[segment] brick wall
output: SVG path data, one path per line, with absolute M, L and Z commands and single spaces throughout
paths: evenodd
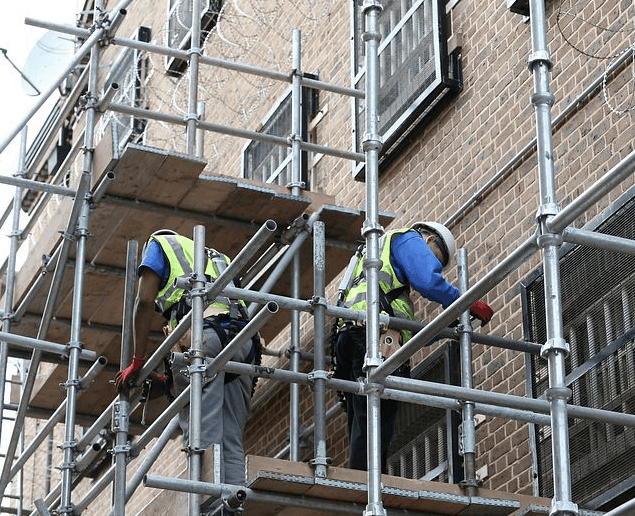
M 380 175 L 380 209 L 396 214 L 390 230 L 423 218 L 445 222 L 500 169 L 509 171 L 475 203 L 460 213 L 451 225 L 459 246 L 467 248 L 471 285 L 535 232 L 535 215 L 540 203 L 535 149 L 518 155 L 535 136 L 535 119 L 530 100 L 534 82 L 525 62 L 531 50 L 530 25 L 520 16 L 508 12 L 503 1 L 461 0 L 452 10 L 452 32 L 462 34 L 463 92 L 450 100 L 413 143 Z M 291 31 L 294 26 L 303 27 L 303 69 L 318 72 L 322 80 L 344 85 L 350 84 L 350 2 L 298 0 L 291 3 L 269 1 L 240 3 L 244 16 L 227 3 L 221 28 L 225 31 L 211 34 L 204 52 L 286 72 L 291 69 Z M 635 129 L 631 116 L 617 116 L 607 105 L 598 89 L 580 101 L 553 134 L 558 205 L 566 206 L 631 151 Z M 528 424 L 491 417 L 477 427 L 477 467 L 488 466 L 484 487 L 528 494 L 533 490 Z M 207 120 L 257 131 L 266 115 L 288 86 L 254 78 L 238 80 L 232 72 L 204 71 L 202 98 L 208 102 Z M 606 60 L 590 58 L 571 48 L 556 26 L 558 2 L 547 2 L 548 43 L 554 65 L 550 87 L 556 98 L 551 116 L 555 117 L 605 70 Z M 261 379 L 244 441 L 247 453 L 272 456 L 284 448 L 288 438 L 288 386 Z M 475 388 L 525 396 L 525 358 L 520 352 L 473 346 Z M 516 339 L 523 339 L 519 281 L 541 262 L 536 254 L 484 297 L 497 313 L 488 327 L 479 331 Z M 314 190 L 335 196 L 337 204 L 356 209 L 364 206 L 364 184 L 352 181 L 350 162 L 325 155 L 316 166 Z M 318 143 L 341 148 L 351 147 L 350 100 L 327 92 L 320 92 L 320 108 L 329 108 L 316 130 Z M 208 134 L 205 146 L 209 172 L 239 177 L 243 140 Z M 177 112 L 185 100 L 186 81 L 164 76 L 156 58 L 149 108 Z M 572 31 L 567 38 L 585 51 L 613 55 L 628 46 L 628 37 L 619 32 L 610 37 L 587 30 Z M 151 25 L 159 44 L 164 11 L 148 9 L 149 1 L 139 0 L 133 4 L 121 34 L 127 35 L 136 24 Z M 344 417 L 342 413 L 328 422 L 328 454 L 338 467 L 346 464 L 347 452 Z M 183 130 L 151 123 L 148 143 L 183 151 Z M 625 65 L 607 80 L 612 99 L 626 102 L 633 89 L 630 67 Z M 627 5 L 615 1 L 593 6 L 605 27 L 626 16 Z M 178 439 L 154 466 L 157 471 L 178 470 L 185 460 L 178 453 Z M 575 223 L 581 227 L 633 183 L 631 178 Z M 311 425 L 312 391 L 301 387 L 301 426 Z M 417 297 L 416 318 L 425 322 L 439 313 L 439 307 Z M 312 350 L 312 320 L 303 315 L 302 349 Z M 152 495 L 147 489 L 130 504 L 131 514 L 142 507 Z M 265 366 L 288 367 L 288 359 L 266 357 Z M 269 345 L 280 350 L 289 344 L 285 334 Z M 415 364 L 432 350 L 427 348 L 415 355 Z M 456 268 L 448 272 L 448 280 L 456 281 Z M 335 285 L 329 285 L 329 299 L 333 301 Z M 303 450 L 304 460 L 312 456 L 312 449 Z M 329 406 L 335 403 L 335 394 L 329 393 Z M 260 15 L 268 22 L 254 24 Z M 517 165 L 506 167 L 516 157 Z

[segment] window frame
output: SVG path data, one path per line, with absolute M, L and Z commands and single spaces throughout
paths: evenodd
M 131 48 L 125 48 L 118 56 L 112 65 L 110 72 L 104 83 L 103 95 L 113 82 L 121 86 L 113 98 L 112 103 L 122 103 L 122 100 L 131 99 L 125 104 L 131 107 L 146 107 L 147 99 L 145 90 L 150 76 L 148 58 L 145 52 Z M 99 132 L 103 133 L 110 124 L 113 134 L 113 141 L 117 142 L 118 149 L 122 149 L 126 144 L 132 141 L 136 143 L 142 141 L 148 120 L 108 111 L 99 120 Z M 144 26 L 139 26 L 131 38 L 144 42 L 151 42 L 151 28 Z M 133 73 L 135 78 L 130 79 Z M 127 124 L 121 121 L 128 120 Z M 120 127 L 125 128 L 120 132 Z
M 419 13 L 424 19 L 427 13 L 418 11 L 428 3 L 432 11 L 428 25 L 432 40 L 433 55 L 430 61 L 434 61 L 434 78 L 425 88 L 423 83 L 410 85 L 402 103 L 397 107 L 396 112 L 402 111 L 385 127 L 381 127 L 381 104 L 383 87 L 380 83 L 380 131 L 383 143 L 379 158 L 380 172 L 412 139 L 416 129 L 427 122 L 445 98 L 460 91 L 463 87 L 460 60 L 460 47 L 454 48 L 449 53 L 447 38 L 451 35 L 446 33 L 449 8 L 445 0 L 413 0 L 412 4 L 403 17 L 392 28 L 389 35 L 382 39 L 379 44 L 380 78 L 381 84 L 382 55 L 393 41 L 398 44 L 397 36 L 401 37 L 401 29 Z M 364 46 L 361 42 L 363 29 L 363 13 L 359 12 L 363 0 L 353 0 L 351 12 L 351 52 L 352 60 L 351 81 L 354 88 L 363 89 L 365 72 L 364 53 Z M 363 100 L 352 98 L 351 107 L 353 124 L 352 137 L 353 148 L 361 153 L 361 139 L 364 133 L 363 121 L 364 105 Z M 351 172 L 356 180 L 364 180 L 364 163 L 353 163 Z M 408 69 L 414 60 L 406 58 L 399 66 L 399 70 Z M 415 43 L 408 56 L 418 55 L 417 50 L 424 39 Z M 390 78 L 395 83 L 405 84 L 395 72 Z M 425 78 L 426 82 L 433 75 L 429 75 Z M 381 12 L 379 22 L 381 29 Z
M 257 140 L 250 140 L 245 144 L 241 153 L 241 173 L 243 178 L 271 184 L 277 184 L 285 187 L 289 185 L 276 181 L 288 168 L 290 176 L 290 169 L 292 165 L 292 147 L 284 147 Z M 280 157 L 275 170 L 266 178 L 254 177 L 253 171 L 248 173 L 249 152 L 251 148 L 262 145 L 277 148 L 282 151 L 286 150 L 286 155 Z M 271 126 L 281 119 L 281 114 L 286 110 L 292 111 L 292 89 L 290 86 L 283 94 L 280 99 L 269 111 L 262 122 L 260 132 L 286 138 L 291 135 L 292 125 L 291 113 L 288 118 L 289 122 L 288 131 L 284 134 L 278 134 L 270 132 Z M 302 108 L 301 135 L 302 141 L 308 141 L 309 135 L 309 124 L 319 111 L 319 90 L 302 86 Z M 312 182 L 308 151 L 301 150 L 301 180 L 303 184 L 303 189 L 310 190 Z M 318 79 L 316 74 L 304 74 L 306 78 Z
M 165 46 L 185 51 L 191 49 L 191 16 L 193 0 L 167 0 L 167 6 L 165 30 Z M 201 29 L 199 46 L 202 48 L 210 33 L 216 25 L 220 17 L 223 6 L 223 0 L 202 0 L 201 11 L 201 21 L 200 25 Z M 166 74 L 176 77 L 180 77 L 188 66 L 189 61 L 170 56 L 166 56 L 164 61 Z M 187 11 L 189 18 L 190 25 L 189 29 L 183 26 L 183 32 L 179 31 L 180 38 L 177 36 L 178 41 L 173 41 L 171 25 L 175 19 L 178 26 L 184 25 L 178 19 L 179 7 L 186 2 L 189 2 L 190 7 Z

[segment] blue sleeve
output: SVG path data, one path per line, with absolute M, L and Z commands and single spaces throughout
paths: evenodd
M 151 270 L 161 278 L 159 290 L 163 289 L 169 276 L 169 265 L 159 243 L 153 239 L 147 244 L 141 263 L 138 268 L 137 274 L 140 276 L 143 268 L 147 268 Z
M 421 235 L 414 231 L 410 231 L 393 237 L 391 248 L 391 263 L 400 281 L 406 281 L 424 297 L 434 302 L 439 303 L 445 308 L 459 297 L 458 290 L 444 279 L 442 275 L 442 266 L 440 262 L 432 252 Z

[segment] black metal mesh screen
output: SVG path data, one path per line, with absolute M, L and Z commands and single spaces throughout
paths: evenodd
M 566 363 L 567 383 L 572 390 L 572 404 L 628 413 L 635 412 L 635 256 L 576 245 L 560 259 L 564 336 L 570 345 L 571 351 Z M 629 480 L 635 473 L 633 466 L 635 457 L 635 430 L 608 424 L 570 419 L 569 427 L 573 501 L 583 506 L 618 485 L 629 486 Z M 544 344 L 546 338 L 544 293 L 544 279 L 541 274 L 527 288 L 528 340 Z M 551 427 L 539 427 L 537 433 L 537 445 L 540 495 L 553 496 Z M 634 239 L 635 235 L 635 203 L 632 199 L 598 226 L 597 232 Z M 542 395 L 548 387 L 548 369 L 545 359 L 532 357 L 534 397 Z
M 412 0 L 385 0 L 378 19 L 378 28 L 382 38 L 379 49 L 379 96 L 378 100 L 379 132 L 384 140 L 383 154 L 389 152 L 411 129 L 411 125 L 416 124 L 450 93 L 460 88 L 460 73 L 458 61 L 448 58 L 444 42 L 447 36 L 443 34 L 445 23 L 445 4 L 437 0 L 416 1 Z M 364 66 L 364 42 L 362 36 L 364 29 L 363 0 L 355 0 L 354 23 L 355 69 L 358 73 Z M 360 152 L 365 126 L 365 109 L 363 100 L 355 99 L 356 123 L 356 148 Z M 363 90 L 365 78 L 363 74 L 356 78 L 356 87 Z

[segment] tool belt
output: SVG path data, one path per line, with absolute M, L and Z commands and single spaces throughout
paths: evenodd
M 392 356 L 403 344 L 403 337 L 401 331 L 397 329 L 385 328 L 380 330 L 379 347 L 379 353 L 385 361 Z M 337 335 L 349 331 L 365 331 L 365 323 L 358 321 L 344 320 L 342 324 L 337 331 Z M 410 373 L 409 361 L 399 367 L 394 374 L 398 376 L 409 377 Z M 335 339 L 331 348 L 331 355 L 332 363 L 337 373 L 337 366 L 334 354 Z

